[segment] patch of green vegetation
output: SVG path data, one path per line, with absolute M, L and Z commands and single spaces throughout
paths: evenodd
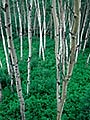
M 30 89 L 30 93 L 28 97 L 26 94 L 27 72 L 27 68 L 28 50 L 28 41 L 27 37 L 23 37 L 23 59 L 21 62 L 20 57 L 20 50 L 19 39 L 17 38 L 14 40 L 15 48 L 17 54 L 21 78 L 22 84 L 23 94 L 25 101 L 26 108 L 25 112 L 26 116 L 26 120 L 55 120 L 56 118 L 56 71 L 55 64 L 54 45 L 54 40 L 47 38 L 47 44 L 45 54 L 45 61 L 43 61 L 41 57 L 40 59 L 38 55 L 39 47 L 39 41 L 40 40 L 35 37 L 33 37 L 32 44 L 32 49 L 31 68 L 31 76 Z M 72 77 L 68 86 L 68 91 L 67 98 L 64 109 L 63 113 L 62 120 L 89 120 L 90 116 L 90 87 L 89 89 L 90 83 L 90 66 L 87 67 L 86 62 L 87 56 L 89 51 L 87 48 L 84 55 L 80 54 L 78 61 L 74 68 L 74 71 Z M 14 91 L 12 94 L 10 87 L 10 79 L 7 74 L 5 59 L 3 48 L 1 43 L 0 48 L 0 57 L 2 61 L 3 67 L 0 71 L 0 81 L 2 82 L 3 86 L 2 85 L 3 89 L 2 91 L 3 97 L 2 101 L 0 104 L 0 120 L 20 120 L 19 102 L 18 99 L 15 87 L 14 86 Z

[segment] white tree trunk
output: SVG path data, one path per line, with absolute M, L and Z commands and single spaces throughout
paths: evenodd
M 79 27 L 78 32 L 77 42 L 76 45 L 77 43 L 76 47 L 76 51 L 75 64 L 77 62 L 78 54 L 79 54 L 80 42 L 79 37 L 80 39 L 80 26 L 81 14 L 81 10 L 80 12 L 81 6 L 81 0 L 79 0 L 79 17 L 80 15 L 79 20 L 79 25 L 78 29 Z
M 19 23 L 20 27 L 19 25 L 20 33 L 19 32 L 20 36 L 20 55 L 22 61 L 23 53 L 23 47 L 22 34 L 22 23 L 20 10 L 18 0 L 16 0 L 17 7 L 19 18 Z
M 24 99 L 22 93 L 21 81 L 20 76 L 18 65 L 17 57 L 15 52 L 12 36 L 12 32 L 11 19 L 10 12 L 9 1 L 8 0 L 4 0 L 4 3 L 3 1 L 5 12 L 4 11 L 5 21 L 5 27 L 6 25 L 5 29 L 6 27 L 7 40 L 9 52 L 13 65 L 14 71 L 16 82 L 16 87 L 18 96 L 20 103 L 20 107 L 21 119 L 24 120 L 25 120 L 25 112 L 24 114 L 25 110 L 25 106 Z
M 23 11 L 22 14 L 24 17 L 23 25 L 24 23 L 23 27 L 24 25 L 24 34 L 26 34 L 26 14 L 25 7 L 24 3 L 25 5 L 24 0 L 22 0 L 22 7 Z
M 2 26 L 1 13 L 0 16 L 0 25 L 2 38 L 4 51 L 6 59 L 6 63 L 8 72 L 8 75 L 10 75 L 11 81 L 11 91 L 13 91 L 13 87 L 12 89 L 13 83 L 13 72 L 11 64 L 11 60 L 9 58 L 8 60 L 8 55 L 6 47 L 5 39 Z
M 82 45 L 81 47 L 82 43 L 81 45 L 83 36 L 85 25 L 86 23 L 89 10 L 88 8 L 86 11 L 86 13 L 84 21 L 82 28 L 80 39 L 80 51 L 81 49 Z
M 71 33 L 72 23 L 70 17 L 70 10 L 69 8 L 68 16 L 69 28 L 69 33 L 70 45 L 70 51 L 71 49 Z M 70 1 L 68 0 L 68 6 L 70 6 Z
M 13 0 L 13 8 L 15 21 L 16 33 L 18 37 L 18 34 L 17 23 L 16 10 L 15 0 L 14 2 Z
M 2 69 L 2 63 L 0 59 L 0 65 Z
M 89 28 L 88 26 L 87 32 L 85 38 L 84 46 L 83 47 L 83 53 L 85 51 L 86 45 L 88 41 L 88 36 L 90 33 L 89 34 L 90 30 L 90 22 L 89 24 Z
M 28 37 L 29 49 L 28 62 L 28 71 L 27 84 L 27 94 L 29 94 L 30 84 L 30 75 L 31 67 L 30 69 L 31 56 L 31 50 L 32 36 L 32 26 L 31 22 L 32 24 L 31 19 L 32 6 L 33 0 L 31 0 L 29 5 L 27 2 L 27 7 L 28 15 L 27 13 L 28 23 Z
M 50 37 L 52 40 L 52 14 L 51 12 L 50 19 Z
M 37 15 L 36 17 L 37 12 L 35 10 L 34 22 L 33 28 L 34 34 L 33 34 L 35 37 L 36 33 L 36 25 L 37 19 L 36 21 Z
M 56 90 L 57 104 L 57 115 L 58 117 L 59 112 L 58 114 L 59 111 L 60 99 L 61 98 L 60 93 L 60 60 L 59 47 L 59 21 L 57 16 L 56 7 L 56 0 L 53 0 L 52 3 L 52 10 L 54 22 L 54 27 L 55 39 L 54 37 L 55 41 L 55 50 L 56 64 L 56 76 L 57 74 L 56 78 L 57 82 L 56 80 Z M 57 118 L 57 119 L 58 119 L 59 118 Z
M 39 56 L 40 58 L 42 53 L 43 59 L 44 61 L 45 59 L 44 53 L 43 42 L 42 34 L 41 21 L 41 16 L 40 12 L 39 1 L 37 0 L 37 2 L 36 4 L 36 0 L 34 0 L 36 9 L 37 9 L 37 13 L 38 17 L 37 15 L 39 24 L 40 37 L 40 43 L 39 52 Z
M 63 79 L 62 88 L 62 92 L 61 99 L 60 103 L 59 108 L 57 119 L 57 120 L 61 120 L 61 118 L 63 110 L 64 105 L 66 98 L 67 92 L 67 88 L 68 82 L 72 74 L 75 61 L 75 57 L 76 47 L 76 37 L 78 32 L 79 20 L 79 0 L 74 0 L 74 18 L 73 25 L 71 33 L 72 33 L 71 36 L 72 40 L 71 38 L 71 52 L 69 57 L 69 61 L 67 73 L 64 77 Z M 60 8 L 62 8 L 62 2 L 63 1 L 59 0 L 60 2 Z M 60 17 L 62 18 L 62 22 L 63 20 L 64 22 L 63 17 Z M 63 65 L 63 61 L 62 59 L 62 63 Z M 64 51 L 65 50 L 61 51 L 64 52 Z M 63 12 L 61 12 L 62 13 L 63 15 Z M 64 45 L 63 43 L 62 46 Z M 60 10 L 62 11 L 62 9 Z M 64 37 L 63 38 L 64 40 Z
M 87 60 L 87 64 L 88 64 L 90 59 L 90 55 L 89 53 Z
M 9 64 L 7 51 L 5 41 L 5 39 L 2 26 L 1 13 L 0 14 L 0 25 L 1 33 L 3 44 L 3 46 L 5 54 L 7 67 L 8 73 L 10 76 L 10 71 Z M 1 8 L 0 7 L 0 9 L 1 9 Z M 0 12 L 1 12 L 1 11 L 0 10 Z
M 44 31 L 44 51 L 46 47 L 46 13 L 45 8 L 45 4 L 44 0 L 42 0 L 43 10 L 44 19 L 43 23 Z

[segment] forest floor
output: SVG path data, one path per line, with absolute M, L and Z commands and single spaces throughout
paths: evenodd
M 43 61 L 41 57 L 40 59 L 38 55 L 39 47 L 39 39 L 33 37 L 32 44 L 32 48 L 31 69 L 31 76 L 30 89 L 30 93 L 27 97 L 26 93 L 27 75 L 27 69 L 28 49 L 28 42 L 27 37 L 23 37 L 23 59 L 21 62 L 20 57 L 20 49 L 19 38 L 18 38 L 14 40 L 15 48 L 17 54 L 20 72 L 21 77 L 23 94 L 25 101 L 26 108 L 25 112 L 26 116 L 26 120 L 56 120 L 56 70 L 55 65 L 54 44 L 54 40 L 47 38 L 47 41 L 45 55 L 45 61 Z M 84 54 L 80 53 L 77 64 L 75 65 L 74 69 L 73 74 L 69 83 L 67 97 L 63 113 L 62 120 L 90 120 L 90 63 L 87 65 L 86 63 L 87 57 L 90 52 L 87 48 Z M 5 58 L 3 47 L 1 41 L 0 43 L 0 59 L 2 62 L 3 68 L 0 69 L 0 80 L 2 84 L 2 93 L 3 97 L 2 98 L 2 102 L 0 102 L 0 120 L 20 120 L 19 103 L 16 91 L 15 83 L 15 79 L 13 88 L 14 92 L 11 92 L 10 83 L 10 78 L 7 74 Z

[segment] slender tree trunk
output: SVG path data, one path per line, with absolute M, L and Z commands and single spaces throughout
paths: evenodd
M 46 47 L 46 15 L 45 6 L 45 2 L 46 1 L 42 0 L 43 10 L 44 19 L 43 23 L 44 31 L 44 51 Z
M 23 46 L 22 33 L 22 23 L 21 14 L 19 6 L 18 0 L 16 0 L 17 7 L 19 18 L 19 22 L 20 26 L 19 27 L 20 31 L 19 35 L 20 33 L 20 55 L 22 61 L 23 53 Z
M 85 51 L 86 45 L 88 41 L 89 38 L 88 37 L 90 33 L 90 22 L 89 24 L 89 28 L 88 26 L 87 32 L 85 38 L 83 49 L 83 53 Z
M 25 106 L 24 99 L 22 93 L 21 82 L 20 75 L 19 71 L 17 58 L 14 47 L 12 36 L 12 30 L 11 21 L 10 12 L 9 1 L 8 0 L 4 0 L 3 4 L 4 2 L 4 6 L 5 14 L 4 12 L 5 18 L 5 27 L 6 25 L 5 29 L 6 27 L 7 41 L 8 45 L 9 53 L 11 57 L 12 62 L 14 67 L 14 71 L 16 82 L 16 86 L 18 97 L 20 102 L 20 106 L 21 118 L 23 120 L 25 120 L 25 112 L 24 114 L 25 110 Z
M 22 0 L 22 7 L 23 11 L 22 14 L 24 17 L 23 25 L 24 23 L 23 27 L 24 25 L 24 34 L 26 34 L 26 13 L 24 3 L 25 5 L 24 0 Z
M 61 43 L 62 47 L 61 53 L 62 63 L 62 70 L 64 77 L 65 75 L 65 19 L 64 10 L 62 4 L 62 0 L 59 0 L 60 4 L 60 14 L 61 12 L 60 17 L 61 21 L 60 22 L 60 26 L 61 30 L 60 35 L 61 33 L 60 37 L 60 41 L 63 43 Z M 65 3 L 64 4 L 65 6 Z
M 61 53 L 59 53 L 61 57 L 62 71 L 62 75 L 63 73 L 62 79 L 64 79 L 65 73 L 65 20 L 64 16 L 65 18 L 64 14 L 64 10 L 62 4 L 62 0 L 59 0 L 60 8 L 60 47 L 61 47 L 59 52 Z M 61 116 L 59 116 L 63 113 L 59 113 L 62 111 L 60 109 L 62 101 L 62 97 L 61 95 L 60 100 L 58 107 L 57 116 L 57 120 L 60 120 L 61 118 Z M 61 48 L 62 48 L 62 49 L 61 50 Z M 63 89 L 63 88 L 62 87 L 62 89 Z
M 33 0 L 31 0 L 29 5 L 27 2 L 27 6 L 28 16 L 27 14 L 28 22 L 28 37 L 29 49 L 28 62 L 28 71 L 27 84 L 27 94 L 29 94 L 30 82 L 30 75 L 31 67 L 30 69 L 31 56 L 31 50 L 32 36 L 32 26 L 31 22 L 32 24 L 31 19 L 32 5 Z
M 36 9 L 37 9 L 37 11 L 38 17 L 37 15 L 39 24 L 40 37 L 40 43 L 39 52 L 39 56 L 40 58 L 42 53 L 43 59 L 44 61 L 45 59 L 44 53 L 43 42 L 42 34 L 41 21 L 41 16 L 40 12 L 39 1 L 37 0 L 37 3 L 36 0 L 34 0 Z
M 35 37 L 36 33 L 36 25 L 37 19 L 36 21 L 37 15 L 36 17 L 37 12 L 35 10 L 34 22 L 33 28 L 34 34 L 33 34 Z
M 87 9 L 86 10 L 85 18 L 82 19 L 84 19 L 82 29 L 80 37 L 80 51 L 82 46 L 81 45 L 83 44 L 81 44 L 83 40 L 83 35 L 85 27 L 86 24 L 89 11 L 89 9 Z M 87 6 L 88 6 L 87 8 L 89 7 L 88 4 L 87 2 Z
M 51 12 L 50 19 L 50 37 L 52 40 L 52 14 Z
M 1 13 L 0 16 L 0 25 L 2 38 L 4 51 L 5 53 L 6 61 L 8 73 L 9 77 L 10 75 L 11 81 L 11 91 L 13 91 L 13 86 L 12 88 L 13 84 L 13 68 L 11 64 L 12 64 L 11 60 L 9 59 L 7 58 L 9 58 L 8 55 L 6 47 L 5 39 L 2 26 Z
M 70 50 L 71 48 L 71 32 L 72 24 L 70 16 L 71 16 L 69 7 L 68 10 L 69 8 L 68 14 L 68 18 L 69 30 L 69 38 L 70 42 L 69 40 L 70 44 Z M 68 0 L 68 6 L 70 6 L 70 0 Z
M 64 44 L 64 50 L 65 56 L 64 54 L 65 57 L 64 58 L 65 68 L 64 69 L 66 68 L 65 72 L 64 70 L 64 75 L 66 74 L 67 68 L 68 61 L 69 57 L 68 52 L 68 40 L 66 36 L 66 32 L 67 30 L 66 25 L 67 27 L 67 21 L 66 23 L 67 19 L 66 21 L 67 15 L 66 17 L 67 11 L 67 3 L 65 1 L 64 5 L 63 14 L 63 20 L 64 18 L 63 22 L 64 32 L 63 36 Z
M 0 59 L 0 65 L 2 69 L 2 63 Z
M 90 57 L 90 52 L 87 59 L 87 65 L 89 63 Z
M 54 40 L 55 38 L 55 50 L 56 64 L 56 72 L 57 76 L 56 77 L 57 80 L 56 83 L 57 81 L 56 86 L 56 91 L 57 105 L 57 117 L 58 115 L 59 108 L 60 102 L 60 96 L 61 98 L 60 93 L 60 54 L 58 53 L 59 49 L 59 21 L 57 16 L 56 7 L 56 0 L 53 0 L 52 3 L 52 10 L 54 22 L 54 27 L 55 35 Z
M 13 8 L 15 21 L 16 33 L 18 37 L 18 34 L 17 23 L 16 10 L 15 0 L 14 2 L 13 0 Z
M 5 54 L 7 67 L 8 73 L 10 76 L 10 70 L 9 65 L 8 56 L 6 48 L 5 39 L 2 26 L 1 13 L 1 7 L 0 10 L 0 25 L 1 33 L 3 44 L 3 46 Z M 0 3 L 0 5 L 1 5 L 1 4 Z
M 80 12 L 81 4 L 81 0 L 79 0 L 79 21 L 78 34 L 76 44 L 76 51 L 75 64 L 77 61 L 78 56 L 80 45 L 80 39 L 79 41 L 80 35 L 80 27 L 81 15 L 81 10 Z
M 61 120 L 62 113 L 64 105 L 66 98 L 67 92 L 67 88 L 68 82 L 72 74 L 73 69 L 75 61 L 75 57 L 76 45 L 76 38 L 78 30 L 79 22 L 79 0 L 74 0 L 74 12 L 75 10 L 74 14 L 74 18 L 72 30 L 72 34 L 71 38 L 72 36 L 71 46 L 71 50 L 70 59 L 68 67 L 67 75 L 65 77 L 63 81 L 62 91 L 62 95 L 60 104 L 59 113 L 58 120 Z

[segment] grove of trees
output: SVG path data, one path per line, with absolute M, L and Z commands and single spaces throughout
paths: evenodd
M 58 120 L 90 120 L 90 91 L 88 94 L 89 89 L 90 73 L 90 38 L 90 0 L 0 0 L 0 61 L 0 120 L 8 119 L 11 120 L 20 120 L 18 119 L 25 120 Z M 78 84 L 82 83 L 82 88 L 80 92 L 85 88 L 85 95 L 82 91 L 81 97 L 77 98 L 76 104 L 81 105 L 77 108 L 72 108 L 74 109 L 74 115 L 76 111 L 81 111 L 79 116 L 77 112 L 77 117 L 73 116 L 73 114 L 70 115 L 68 111 L 72 109 L 69 107 L 73 102 L 74 97 L 72 99 L 71 95 L 74 96 L 74 92 L 69 95 L 75 85 L 77 80 L 80 82 Z M 79 74 L 77 74 L 79 69 L 81 70 L 81 78 L 79 78 Z M 86 104 L 82 106 L 80 103 L 84 103 L 84 100 Z M 82 76 L 86 76 L 82 81 Z M 68 85 L 73 82 L 73 86 Z M 82 102 L 77 102 L 80 98 Z M 84 84 L 89 86 L 83 86 L 83 82 Z M 69 102 L 70 96 L 72 100 Z M 73 77 L 74 74 L 77 76 Z M 84 98 L 83 94 L 86 96 Z M 50 106 L 50 102 L 52 103 Z

